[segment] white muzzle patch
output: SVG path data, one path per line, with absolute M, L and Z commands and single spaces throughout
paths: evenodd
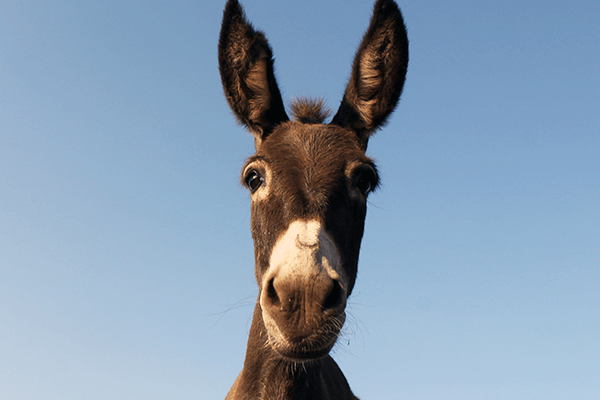
M 287 230 L 277 241 L 271 254 L 269 267 L 265 277 L 265 283 L 275 275 L 279 278 L 287 277 L 302 280 L 314 279 L 321 274 L 327 274 L 331 279 L 339 281 L 344 291 L 347 291 L 347 280 L 341 269 L 341 259 L 338 249 L 330 235 L 326 232 L 321 222 L 314 220 L 305 221 L 297 220 L 290 224 Z
M 343 292 L 343 296 L 347 297 L 348 280 L 342 269 L 340 254 L 332 237 L 326 231 L 322 223 L 316 220 L 296 220 L 290 224 L 284 234 L 280 236 L 272 250 L 269 267 L 263 278 L 262 285 L 261 304 L 265 304 L 267 293 L 266 286 L 272 279 L 283 280 L 293 284 L 301 285 L 311 285 L 311 282 L 323 277 L 323 273 L 333 280 L 339 282 Z M 273 339 L 282 344 L 287 343 L 287 339 L 278 327 L 276 322 L 263 307 L 263 320 Z

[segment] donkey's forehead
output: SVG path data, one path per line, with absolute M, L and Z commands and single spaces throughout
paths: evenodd
M 263 200 L 267 200 L 264 210 L 282 212 L 285 220 L 289 222 L 296 218 L 310 218 L 320 219 L 325 218 L 325 213 L 347 201 L 348 193 L 345 189 L 358 168 L 365 164 L 371 165 L 374 172 L 374 162 L 365 155 L 358 137 L 351 131 L 337 126 L 316 124 L 306 124 L 298 122 L 287 122 L 278 126 L 258 147 L 257 154 L 250 158 L 243 170 L 242 177 L 244 178 L 249 168 L 256 168 L 263 174 L 266 184 L 252 198 L 259 203 Z
M 359 139 L 352 131 L 332 125 L 310 124 L 295 122 L 286 122 L 277 127 L 260 145 L 257 154 L 277 163 L 289 164 L 293 161 L 307 167 L 317 162 L 324 168 L 335 165 L 339 167 L 352 162 L 372 162 L 365 155 Z

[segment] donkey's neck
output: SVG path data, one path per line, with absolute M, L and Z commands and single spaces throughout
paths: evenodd
M 340 369 L 331 357 L 327 356 L 319 360 L 306 363 L 298 363 L 284 359 L 273 350 L 268 343 L 268 335 L 262 319 L 262 312 L 258 303 L 255 309 L 247 347 L 246 356 L 243 369 L 225 400 L 249 399 L 264 400 L 302 400 L 306 399 L 317 400 L 358 400 L 352 393 L 348 384 Z

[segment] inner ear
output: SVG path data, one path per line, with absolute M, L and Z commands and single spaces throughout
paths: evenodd
M 255 65 L 248 71 L 246 82 L 248 89 L 251 94 L 248 100 L 250 104 L 249 111 L 249 119 L 263 129 L 260 135 L 264 134 L 264 128 L 270 125 L 267 114 L 264 110 L 268 110 L 271 102 L 271 94 L 268 89 L 267 68 L 267 61 L 264 57 L 257 60 Z

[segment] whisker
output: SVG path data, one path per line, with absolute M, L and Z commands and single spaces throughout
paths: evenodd
M 251 295 L 239 300 L 233 304 L 229 306 L 224 310 L 219 312 L 206 314 L 206 315 L 211 317 L 218 316 L 218 318 L 214 324 L 207 330 L 211 331 L 222 319 L 225 315 L 231 311 L 241 308 L 247 307 L 256 303 L 254 300 L 255 296 Z

